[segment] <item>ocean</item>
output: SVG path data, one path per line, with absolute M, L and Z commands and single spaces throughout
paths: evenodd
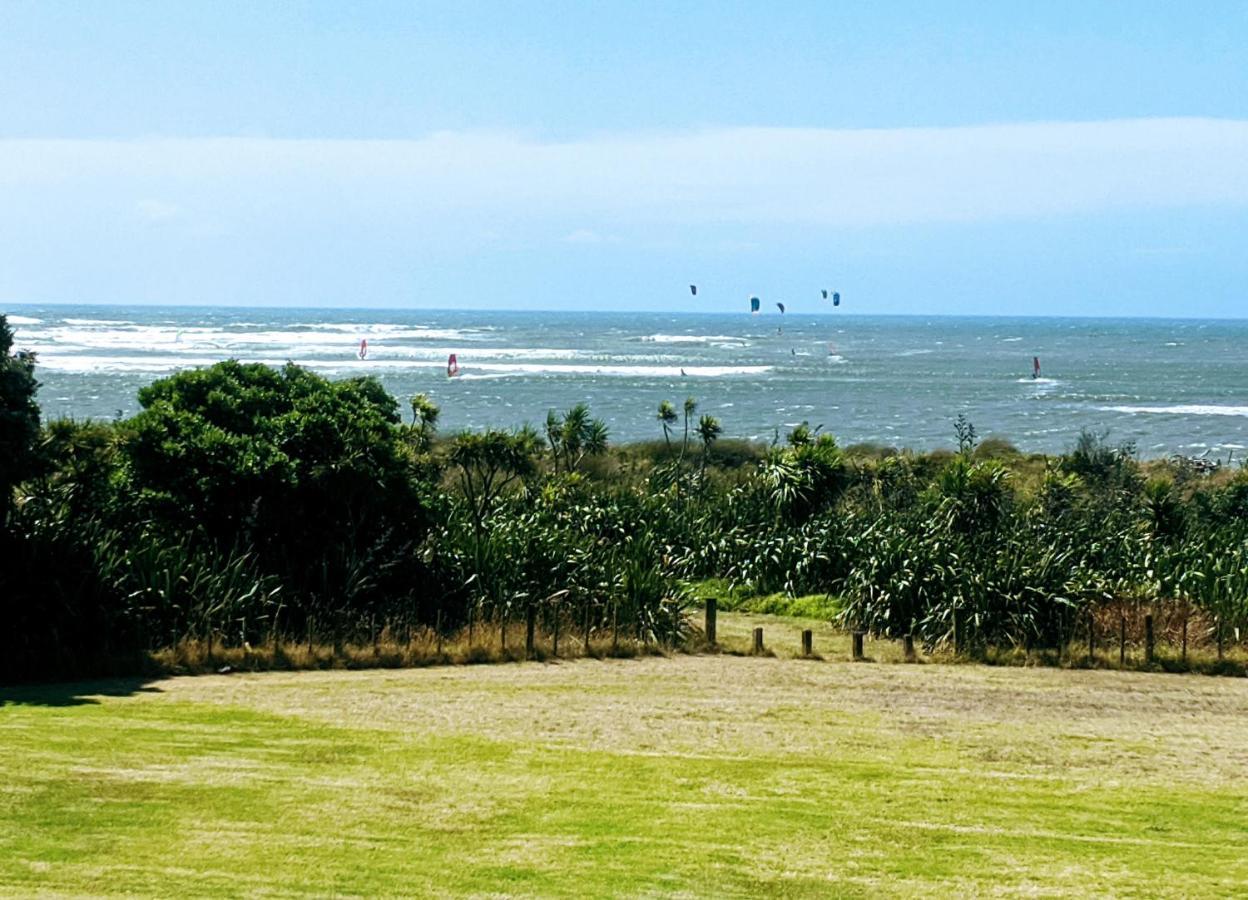
M 36 351 L 44 417 L 107 418 L 136 412 L 138 387 L 177 370 L 232 358 L 278 365 L 290 360 L 334 378 L 373 374 L 401 401 L 423 391 L 441 404 L 443 430 L 542 423 L 548 410 L 587 401 L 617 442 L 660 438 L 655 412 L 660 401 L 696 397 L 700 411 L 720 418 L 726 436 L 770 441 L 804 420 L 834 434 L 844 446 L 865 441 L 924 450 L 954 444 L 953 420 L 964 413 L 982 437 L 999 434 L 1026 451 L 1058 452 L 1070 447 L 1082 428 L 1107 433 L 1111 442 L 1133 442 L 1143 457 L 1180 454 L 1238 459 L 1248 445 L 1248 321 L 997 317 L 872 316 L 849 313 L 730 314 L 67 306 L 20 305 L 6 309 L 19 348 Z M 462 375 L 448 380 L 445 362 L 455 352 Z M 1032 378 L 1032 357 L 1040 357 L 1042 377 Z M 357 358 L 361 339 L 369 345 L 366 359 Z

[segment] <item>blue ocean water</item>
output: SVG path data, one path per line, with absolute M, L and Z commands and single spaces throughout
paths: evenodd
M 45 416 L 106 417 L 137 411 L 137 388 L 174 370 L 234 358 L 280 365 L 289 359 L 333 377 L 374 374 L 400 399 L 425 391 L 441 404 L 443 430 L 541 423 L 547 410 L 585 401 L 607 423 L 616 442 L 661 436 L 654 414 L 659 401 L 696 397 L 700 411 L 719 417 L 727 435 L 769 441 L 803 420 L 832 432 L 845 444 L 871 442 L 922 449 L 953 444 L 953 418 L 964 413 L 983 436 L 1001 434 L 1025 450 L 1055 452 L 1068 448 L 1082 428 L 1108 432 L 1111 442 L 1133 441 L 1143 456 L 1174 454 L 1236 456 L 1248 446 L 1248 321 L 867 316 L 850 313 L 689 314 L 124 307 L 21 305 L 7 309 L 20 348 L 37 352 Z M 455 352 L 463 374 L 448 380 L 445 360 Z M 1031 378 L 1033 355 L 1041 358 L 1042 378 Z M 357 358 L 360 340 L 368 340 L 368 356 Z

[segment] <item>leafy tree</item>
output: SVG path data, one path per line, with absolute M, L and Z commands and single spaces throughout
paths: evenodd
M 156 381 L 138 392 L 143 411 L 124 425 L 121 444 L 127 488 L 139 515 L 202 534 L 221 545 L 248 545 L 298 581 L 306 581 L 314 567 L 307 564 L 336 554 L 345 546 L 369 547 L 384 539 L 396 544 L 421 540 L 429 524 L 428 488 L 417 480 L 401 444 L 397 404 L 374 378 L 331 381 L 290 363 L 281 369 L 229 361 Z
M 35 359 L 33 354 L 24 352 L 12 353 L 13 333 L 4 315 L 0 314 L 0 529 L 6 525 L 12 506 L 15 486 L 37 472 L 37 443 L 39 435 L 39 410 L 35 399 L 38 385 L 34 375 Z
M 678 415 L 673 405 L 670 401 L 665 400 L 660 403 L 656 417 L 662 427 L 669 455 L 671 451 L 671 430 L 678 421 Z
M 562 467 L 563 473 L 571 473 L 578 470 L 580 464 L 586 456 L 598 456 L 604 454 L 608 447 L 608 431 L 604 421 L 591 418 L 589 408 L 586 404 L 580 402 L 560 417 L 553 409 L 548 412 L 545 430 L 552 457 L 553 467 L 557 475 Z

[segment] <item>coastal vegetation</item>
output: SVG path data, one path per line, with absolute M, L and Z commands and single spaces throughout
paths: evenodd
M 693 397 L 664 403 L 654 412 L 654 442 L 616 447 L 587 405 L 549 412 L 538 428 L 440 434 L 437 405 L 418 395 L 406 410 L 371 377 L 331 381 L 291 364 L 279 369 L 231 361 L 162 378 L 139 391 L 140 413 L 117 421 L 38 421 L 36 359 L 12 355 L 10 331 L 0 323 L 0 507 L 2 513 L 0 681 L 231 666 L 389 665 L 576 653 L 629 655 L 702 645 L 692 608 L 712 595 L 732 609 L 813 616 L 882 639 L 913 638 L 922 649 L 996 660 L 1094 660 L 1111 642 L 1149 645 L 1148 665 L 1241 673 L 1248 619 L 1248 472 L 1179 459 L 1140 461 L 1131 447 L 1083 432 L 1060 457 L 1024 454 L 1000 439 L 982 440 L 961 416 L 950 428 L 957 448 L 923 454 L 881 447 L 843 447 L 819 426 L 801 425 L 767 445 L 731 440 Z

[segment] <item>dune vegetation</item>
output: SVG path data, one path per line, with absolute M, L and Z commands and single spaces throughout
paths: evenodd
M 1181 459 L 1139 461 L 1132 449 L 1091 434 L 1073 435 L 1070 452 L 1052 457 L 1021 453 L 1002 439 L 981 440 L 964 417 L 950 424 L 957 448 L 928 454 L 874 447 L 842 447 L 818 426 L 801 425 L 771 446 L 732 441 L 693 398 L 656 409 L 654 442 L 613 448 L 605 427 L 585 405 L 548 413 L 540 428 L 439 434 L 437 405 L 419 395 L 406 411 L 371 377 L 330 381 L 302 368 L 228 362 L 159 379 L 139 391 L 140 413 L 110 422 L 40 421 L 35 358 L 11 353 L 11 331 L 0 323 L 0 514 L 0 615 L 0 682 L 222 668 L 367 667 L 578 654 L 624 656 L 702 647 L 697 606 L 713 595 L 727 610 L 808 616 L 891 641 L 910 635 L 922 653 L 1003 661 L 1145 666 L 1242 674 L 1248 613 L 1248 472 Z

